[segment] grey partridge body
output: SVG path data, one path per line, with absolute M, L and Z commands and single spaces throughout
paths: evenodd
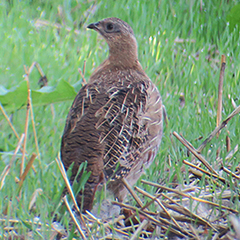
M 83 191 L 79 193 L 77 197 L 77 201 L 82 210 L 91 210 L 95 191 L 100 182 L 110 180 L 108 184 L 108 189 L 112 191 L 115 197 L 122 202 L 127 192 L 122 182 L 123 177 L 132 185 L 136 182 L 143 172 L 145 168 L 149 167 L 156 155 L 161 141 L 163 128 L 162 121 L 162 102 L 161 97 L 157 88 L 151 81 L 142 68 L 138 60 L 137 45 L 135 37 L 132 29 L 128 24 L 121 20 L 116 18 L 108 18 L 94 24 L 90 24 L 88 28 L 93 29 L 100 33 L 108 43 L 109 49 L 109 57 L 94 71 L 86 85 L 80 89 L 73 103 L 68 115 L 62 139 L 61 152 L 61 158 L 66 170 L 73 163 L 71 182 L 77 174 L 79 165 L 83 162 L 87 162 L 87 171 L 92 171 Z

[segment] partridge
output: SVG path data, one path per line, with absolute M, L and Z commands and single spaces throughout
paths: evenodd
M 73 163 L 71 182 L 76 177 L 80 164 L 86 161 L 87 165 L 86 170 L 92 172 L 85 185 L 84 190 L 79 193 L 76 198 L 79 205 L 82 211 L 91 210 L 93 205 L 94 195 L 98 185 L 102 182 L 108 182 L 107 187 L 119 201 L 123 201 L 127 193 L 122 181 L 123 177 L 131 186 L 137 181 L 144 171 L 153 161 L 156 155 L 161 141 L 163 130 L 163 123 L 162 100 L 159 91 L 146 74 L 138 60 L 137 43 L 132 28 L 125 22 L 117 18 L 107 18 L 96 23 L 90 24 L 87 28 L 97 31 L 106 41 L 109 47 L 109 55 L 107 59 L 97 67 L 91 76 L 88 83 L 80 89 L 74 101 L 67 117 L 61 145 L 61 158 L 66 170 Z M 77 181 L 80 179 L 82 172 L 79 173 Z

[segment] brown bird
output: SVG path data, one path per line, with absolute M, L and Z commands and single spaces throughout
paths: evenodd
M 93 29 L 102 35 L 109 47 L 109 56 L 93 73 L 90 78 L 88 83 L 80 89 L 74 101 L 67 117 L 66 124 L 62 138 L 61 153 L 61 158 L 66 170 L 73 162 L 72 176 L 70 180 L 72 182 L 78 171 L 79 165 L 86 161 L 87 163 L 87 170 L 92 172 L 85 186 L 84 190 L 79 193 L 77 197 L 77 201 L 82 211 L 91 210 L 97 186 L 103 181 L 109 181 L 108 188 L 119 201 L 123 201 L 127 191 L 123 184 L 122 179 L 124 178 L 132 185 L 135 183 L 144 171 L 153 161 L 157 153 L 162 136 L 163 129 L 162 110 L 162 100 L 158 90 L 146 74 L 138 60 L 137 43 L 132 28 L 125 22 L 117 18 L 108 18 L 101 21 L 89 25 L 88 28 Z

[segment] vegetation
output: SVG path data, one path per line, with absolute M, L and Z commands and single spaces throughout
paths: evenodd
M 197 149 L 216 127 L 218 96 L 218 85 L 221 63 L 221 55 L 226 55 L 226 66 L 224 77 L 222 118 L 226 119 L 236 106 L 240 106 L 240 43 L 238 27 L 229 29 L 226 19 L 231 10 L 239 1 L 235 0 L 229 1 L 220 0 L 202 1 L 180 0 L 164 1 L 160 0 L 144 1 L 127 0 L 123 1 L 100 1 L 84 0 L 29 1 L 5 0 L 0 3 L 0 20 L 1 24 L 0 45 L 1 49 L 0 68 L 0 94 L 1 108 L 8 116 L 18 135 L 14 134 L 4 114 L 0 114 L 0 227 L 0 239 L 11 235 L 15 231 L 17 235 L 28 236 L 30 231 L 33 239 L 50 239 L 54 231 L 51 225 L 60 211 L 61 197 L 64 181 L 55 160 L 59 155 L 61 138 L 67 114 L 73 100 L 82 83 L 82 76 L 77 69 L 83 70 L 86 81 L 94 70 L 107 56 L 107 45 L 95 32 L 86 30 L 88 24 L 110 16 L 118 17 L 130 24 L 135 32 L 139 47 L 139 59 L 149 76 L 158 87 L 162 96 L 168 115 L 168 127 L 165 123 L 164 135 L 159 152 L 155 161 L 142 178 L 152 182 L 161 183 L 171 188 L 177 183 L 182 190 L 192 183 L 189 167 L 183 164 L 182 160 L 192 161 L 192 156 L 180 142 L 172 135 L 174 131 L 184 136 Z M 235 202 L 236 192 L 239 196 L 239 179 L 234 179 L 224 171 L 220 171 L 222 164 L 235 174 L 240 167 L 240 154 L 237 148 L 240 139 L 239 114 L 236 114 L 218 136 L 214 138 L 203 150 L 202 154 L 216 171 L 231 184 L 226 183 L 220 186 L 214 181 L 201 177 L 196 182 L 200 190 L 198 195 L 210 185 L 212 195 L 230 189 L 231 206 L 239 215 L 240 209 L 239 200 Z M 19 150 L 15 156 L 14 152 L 25 129 L 27 113 L 29 117 L 26 141 L 26 159 L 22 167 L 22 154 Z M 28 77 L 28 68 L 33 62 L 37 62 L 41 67 L 48 80 L 48 86 L 40 89 L 38 82 L 41 76 L 34 67 Z M 66 228 L 68 239 L 79 236 L 69 224 L 71 218 L 67 210 L 61 220 L 61 225 Z M 26 76 L 32 91 L 33 115 L 27 112 L 27 87 Z M 24 181 L 21 175 L 33 153 L 38 154 Z M 157 188 L 143 183 L 136 184 L 151 194 L 155 194 Z M 227 151 L 235 149 L 230 158 Z M 37 144 L 35 140 L 34 125 L 36 129 Z M 226 146 L 226 137 L 230 146 Z M 211 231 L 206 234 L 211 237 Z M 221 193 L 217 198 L 222 199 Z M 11 220 L 16 220 L 15 225 Z

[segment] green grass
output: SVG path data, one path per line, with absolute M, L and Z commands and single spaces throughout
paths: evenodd
M 107 45 L 94 31 L 86 31 L 87 24 L 112 16 L 120 18 L 129 23 L 134 30 L 139 46 L 139 59 L 149 76 L 158 87 L 166 107 L 169 119 L 169 126 L 165 127 L 163 140 L 156 161 L 142 178 L 157 182 L 163 181 L 170 184 L 176 173 L 179 184 L 188 181 L 188 173 L 181 173 L 182 159 L 188 159 L 185 148 L 171 134 L 174 130 L 182 134 L 197 148 L 203 140 L 194 140 L 201 136 L 205 139 L 216 125 L 217 94 L 221 55 L 226 55 L 227 61 L 225 73 L 223 99 L 223 120 L 234 110 L 231 98 L 240 106 L 240 60 L 239 35 L 237 31 L 230 32 L 226 21 L 226 17 L 231 8 L 240 1 L 234 0 L 228 2 L 216 0 L 204 1 L 203 8 L 200 12 L 200 1 L 183 0 L 169 1 L 132 1 L 96 1 L 94 9 L 90 8 L 95 1 L 39 1 L 35 0 L 27 1 L 4 0 L 0 4 L 0 47 L 1 51 L 0 66 L 0 84 L 6 88 L 10 88 L 19 84 L 24 78 L 24 65 L 29 66 L 35 61 L 40 64 L 48 79 L 50 87 L 56 85 L 61 78 L 72 84 L 82 80 L 77 68 L 82 68 L 85 60 L 86 64 L 85 78 L 88 79 L 93 71 L 107 56 Z M 41 157 L 35 160 L 34 165 L 36 173 L 31 169 L 22 187 L 22 196 L 18 199 L 18 187 L 14 178 L 19 177 L 21 156 L 18 156 L 5 180 L 5 184 L 0 191 L 0 216 L 11 200 L 11 206 L 4 217 L 20 219 L 23 221 L 32 220 L 37 216 L 40 222 L 51 224 L 54 211 L 59 202 L 63 181 L 55 160 L 59 153 L 61 137 L 65 123 L 66 117 L 72 101 L 68 101 L 52 105 L 34 107 L 34 115 Z M 220 157 L 225 158 L 225 137 L 229 135 L 232 147 L 239 143 L 240 135 L 239 116 L 235 116 L 220 135 L 219 139 L 214 138 L 203 152 L 209 162 L 215 167 L 217 148 L 222 148 Z M 0 174 L 9 162 L 18 141 L 1 113 L 0 116 Z M 24 133 L 26 110 L 22 109 L 11 112 L 7 112 L 11 117 L 14 126 L 19 134 Z M 73 30 L 69 32 L 64 28 L 59 30 L 50 26 L 38 27 L 34 25 L 37 19 L 46 20 L 52 23 L 65 24 Z M 36 150 L 31 122 L 30 121 L 27 142 L 28 159 Z M 30 76 L 30 88 L 35 90 L 39 88 L 37 83 L 40 77 L 35 69 Z M 34 192 L 39 188 L 43 191 L 37 198 L 34 209 L 30 212 L 28 207 Z M 235 167 L 239 162 L 240 156 L 239 152 L 227 163 Z M 20 223 L 20 233 L 25 234 L 31 227 Z M 183 92 L 185 99 L 185 106 L 181 108 L 178 99 Z M 48 231 L 41 231 L 44 239 L 49 239 Z M 5 223 L 1 224 L 0 237 L 4 234 Z M 66 213 L 64 223 L 69 221 L 70 217 Z M 62 18 L 58 13 L 59 5 L 62 9 Z M 75 28 L 81 32 L 77 36 L 74 32 Z M 42 239 L 35 231 L 35 239 Z M 177 42 L 176 38 L 190 41 Z M 148 187 L 148 191 L 154 192 L 154 188 Z M 32 225 L 33 230 L 37 227 Z

